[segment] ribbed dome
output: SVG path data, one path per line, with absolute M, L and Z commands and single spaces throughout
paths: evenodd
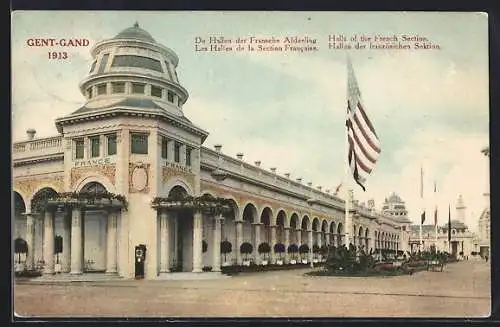
M 133 26 L 125 29 L 115 36 L 115 39 L 133 39 L 140 40 L 153 43 L 157 43 L 156 42 L 152 36 L 146 31 L 139 27 L 139 24 L 136 22 Z
M 397 194 L 393 193 L 392 193 L 388 199 L 387 201 L 390 203 L 399 203 L 403 202 L 402 200 Z

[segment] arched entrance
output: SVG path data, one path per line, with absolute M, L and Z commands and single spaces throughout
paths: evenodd
M 83 255 L 84 260 L 83 265 L 83 272 L 106 272 L 107 235 L 108 215 L 108 210 L 89 207 L 85 211 L 82 221 Z M 80 193 L 82 193 L 96 196 L 107 192 L 105 186 L 98 182 L 93 181 L 86 184 L 81 188 Z
M 192 213 L 186 210 L 177 210 L 168 213 L 173 218 L 171 231 L 170 234 L 172 254 L 172 267 L 171 271 L 175 272 L 186 271 L 192 271 L 193 243 L 193 237 L 192 233 L 193 229 L 193 224 Z M 189 195 L 186 189 L 182 186 L 176 185 L 169 191 L 168 198 L 177 199 L 186 199 Z

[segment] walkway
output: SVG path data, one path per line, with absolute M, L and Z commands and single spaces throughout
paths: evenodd
M 371 278 L 357 277 L 353 278 L 339 277 L 309 277 L 302 275 L 310 269 L 244 274 L 225 279 L 180 281 L 176 280 L 139 281 L 121 280 L 105 282 L 88 282 L 55 285 L 15 284 L 15 310 L 19 315 L 42 316 L 103 316 L 210 317 L 361 317 L 484 317 L 490 314 L 490 266 L 483 262 L 462 262 L 447 266 L 443 272 L 422 272 L 409 276 Z

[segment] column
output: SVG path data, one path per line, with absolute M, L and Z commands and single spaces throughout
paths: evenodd
M 119 214 L 115 211 L 108 212 L 107 233 L 107 245 L 106 268 L 106 273 L 111 274 L 117 274 L 117 214 Z
M 71 232 L 71 267 L 70 274 L 81 274 L 83 271 L 83 227 L 83 221 L 82 223 L 83 216 L 80 208 L 75 207 L 72 211 Z
M 310 230 L 308 232 L 308 240 L 309 252 L 309 256 L 308 261 L 311 262 L 312 262 L 313 258 L 312 245 L 313 247 L 313 232 L 314 231 Z
M 69 273 L 71 269 L 71 211 L 67 209 L 64 214 L 63 227 L 63 254 L 61 271 L 65 273 Z
M 326 245 L 329 246 L 331 245 L 331 235 L 330 233 L 326 233 L 325 238 L 326 236 Z
M 317 233 L 317 244 L 320 248 L 322 245 L 322 232 L 320 231 L 318 232 Z
M 240 251 L 240 247 L 242 243 L 243 231 L 243 221 L 237 220 L 234 221 L 235 225 L 236 239 L 236 243 L 234 248 L 233 251 L 236 251 L 236 264 L 241 266 L 242 262 L 242 255 Z
M 271 249 L 270 256 L 270 264 L 272 264 L 276 262 L 276 253 L 274 253 L 274 245 L 277 243 L 276 238 L 276 225 L 271 225 L 273 226 L 270 226 L 271 233 L 270 248 Z
M 213 241 L 213 250 L 212 271 L 215 272 L 220 272 L 221 270 L 221 255 L 220 251 L 221 239 L 221 224 L 223 220 L 223 219 L 222 215 L 219 215 L 214 218 Z
M 192 272 L 202 272 L 202 248 L 203 226 L 202 215 L 201 211 L 198 210 L 194 212 L 193 219 L 193 268 Z
M 169 272 L 170 260 L 169 256 L 170 254 L 170 250 L 169 246 L 170 244 L 169 240 L 170 224 L 170 220 L 166 211 L 162 210 L 160 213 L 160 273 L 165 273 Z
M 284 236 L 285 254 L 284 261 L 285 263 L 289 263 L 289 259 L 288 248 L 290 244 L 290 227 L 285 227 L 284 230 Z
M 261 264 L 260 255 L 258 252 L 258 247 L 260 243 L 260 223 L 254 223 L 254 244 L 255 260 L 255 264 Z
M 50 211 L 46 209 L 44 216 L 44 230 L 43 251 L 45 265 L 44 268 L 44 274 L 54 274 L 54 211 Z
M 300 246 L 302 243 L 301 236 L 302 232 L 301 229 L 297 229 L 296 231 L 297 247 L 301 247 Z
M 35 218 L 33 213 L 26 213 L 26 239 L 28 250 L 26 257 L 26 265 L 28 270 L 33 270 L 35 267 L 35 258 L 34 254 L 35 244 Z
M 173 258 L 174 264 L 177 266 L 179 264 L 178 256 L 178 252 L 179 232 L 179 218 L 178 214 L 174 213 L 172 218 L 173 228 Z

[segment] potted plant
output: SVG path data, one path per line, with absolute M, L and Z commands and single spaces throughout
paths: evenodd
M 322 245 L 319 250 L 319 252 L 321 256 L 321 262 L 325 262 L 328 255 L 328 246 L 324 245 Z
M 221 247 L 220 245 L 221 252 L 224 256 L 224 260 L 222 266 L 227 266 L 231 265 L 227 262 L 227 254 L 232 252 L 232 244 L 228 241 L 226 240 L 221 242 Z
M 306 256 L 309 252 L 309 246 L 306 244 L 302 244 L 299 248 L 299 252 L 301 255 L 303 265 L 308 263 L 307 256 L 304 259 L 304 254 L 306 254 Z
M 264 254 L 264 260 L 262 261 L 262 265 L 267 265 L 268 263 L 268 255 L 271 249 L 270 248 L 269 244 L 264 242 L 264 243 L 259 244 L 258 249 L 258 253 L 260 254 Z
M 295 244 L 290 244 L 288 247 L 287 252 L 292 255 L 290 262 L 290 264 L 295 264 L 297 263 L 296 258 L 297 260 L 297 254 L 299 250 L 297 245 Z
M 240 249 L 240 253 L 244 255 L 243 265 L 248 266 L 250 266 L 250 262 L 248 259 L 248 255 L 252 253 L 253 252 L 253 248 L 252 244 L 248 243 L 249 242 L 245 242 L 241 244 Z
M 21 254 L 26 254 L 28 250 L 27 244 L 25 240 L 21 238 L 16 238 L 14 242 L 14 252 L 18 255 L 18 259 L 15 266 L 16 267 L 16 271 L 21 271 L 24 269 L 21 260 Z
M 319 259 L 318 261 L 318 256 L 320 248 L 318 245 L 319 244 L 314 244 L 312 248 L 313 256 L 313 263 L 318 263 Z
M 276 263 L 278 264 L 276 265 L 283 265 L 282 255 L 285 251 L 285 245 L 282 243 L 278 243 L 274 245 L 274 252 L 278 254 L 279 256 L 279 258 Z

